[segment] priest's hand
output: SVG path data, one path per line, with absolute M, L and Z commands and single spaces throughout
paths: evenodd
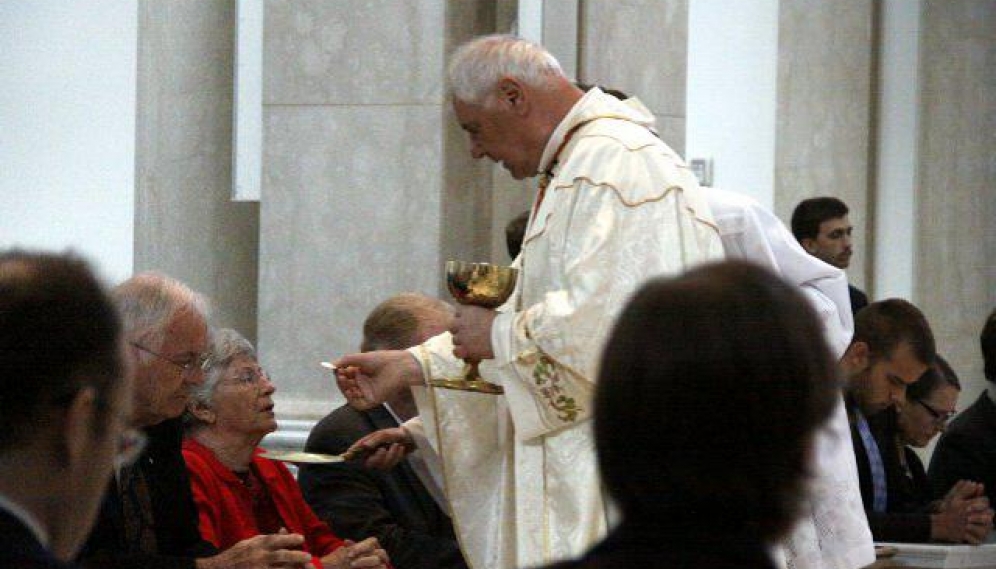
M 494 358 L 491 342 L 491 327 L 496 315 L 494 310 L 471 305 L 460 305 L 450 327 L 454 349 L 453 353 L 456 357 L 471 361 Z
M 359 410 L 365 410 L 376 406 L 391 398 L 394 394 L 410 386 L 424 383 L 421 368 L 413 355 L 403 350 L 384 350 L 347 355 L 334 362 L 336 367 L 336 379 L 339 388 L 351 406 Z

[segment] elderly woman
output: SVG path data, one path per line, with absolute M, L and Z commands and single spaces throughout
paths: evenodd
M 887 511 L 883 513 L 869 513 L 869 523 L 876 540 L 915 542 L 938 541 L 976 543 L 983 541 L 992 529 L 992 513 L 981 484 L 965 480 L 960 481 L 939 501 L 931 501 L 931 492 L 922 463 L 912 447 L 924 448 L 940 432 L 955 413 L 960 384 L 955 372 L 943 358 L 938 357 L 921 377 L 907 388 L 905 400 L 892 412 L 884 412 L 874 419 L 881 448 L 890 450 L 883 452 L 883 462 L 886 469 L 888 500 Z
M 763 268 L 743 262 L 729 262 L 695 269 L 677 278 L 650 280 L 630 301 L 617 322 L 602 357 L 595 398 L 595 430 L 598 458 L 604 482 L 624 514 L 622 524 L 581 559 L 556 565 L 556 569 L 613 569 L 627 567 L 655 567 L 729 569 L 774 569 L 769 547 L 790 530 L 805 500 L 816 431 L 830 415 L 837 398 L 834 364 L 815 314 L 798 291 Z
M 319 520 L 304 500 L 295 480 L 283 464 L 260 457 L 257 445 L 264 436 L 277 428 L 273 408 L 274 385 L 258 364 L 252 345 L 235 331 L 224 329 L 214 332 L 208 359 L 205 364 L 205 381 L 193 390 L 187 411 L 188 431 L 183 447 L 193 493 L 199 512 L 199 523 L 202 536 L 220 549 L 226 549 L 243 539 L 257 535 L 288 532 L 301 534 L 305 539 L 305 550 L 313 556 L 313 563 L 318 569 L 380 568 L 389 567 L 386 554 L 373 537 L 356 544 L 336 538 L 327 524 Z

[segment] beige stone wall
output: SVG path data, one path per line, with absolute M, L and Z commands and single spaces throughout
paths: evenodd
M 179 0 L 142 0 L 139 5 L 137 116 L 136 125 L 135 271 L 157 270 L 180 279 L 212 300 L 215 324 L 236 328 L 253 340 L 256 336 L 257 246 L 259 233 L 257 204 L 231 202 L 232 122 L 234 1 L 190 2 Z
M 579 78 L 581 82 L 611 87 L 640 98 L 655 115 L 661 137 L 680 154 L 684 155 L 685 140 L 688 9 L 687 0 L 590 0 L 582 3 Z
M 494 10 L 490 3 L 440 0 L 414 3 L 307 0 L 299 2 L 267 1 L 264 22 L 264 166 L 261 211 L 259 322 L 260 350 L 277 381 L 281 416 L 321 417 L 339 396 L 328 373 L 317 363 L 358 349 L 362 321 L 371 308 L 389 296 L 406 290 L 443 295 L 442 267 L 447 258 L 486 259 L 490 248 L 491 206 L 489 167 L 473 163 L 443 93 L 445 55 L 451 46 L 494 25 Z
M 919 142 L 917 172 L 917 229 L 914 266 L 915 301 L 923 308 L 937 337 L 939 351 L 946 355 L 965 385 L 958 407 L 967 407 L 984 387 L 978 337 L 986 316 L 996 307 L 996 2 L 989 0 L 954 2 L 934 0 L 922 2 L 919 107 Z
M 805 198 L 827 195 L 836 196 L 848 204 L 854 229 L 855 251 L 848 273 L 850 281 L 860 288 L 866 288 L 868 264 L 871 252 L 870 188 L 869 183 L 871 125 L 869 111 L 871 104 L 873 0 L 857 0 L 849 2 L 825 2 L 818 0 L 780 0 L 779 7 L 778 63 L 776 123 L 774 210 L 787 223 L 796 204 Z

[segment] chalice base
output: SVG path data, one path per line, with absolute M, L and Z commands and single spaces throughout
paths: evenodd
M 480 376 L 478 372 L 476 363 L 466 365 L 461 378 L 447 379 L 436 379 L 428 381 L 428 385 L 438 388 L 465 391 L 486 394 L 500 395 L 504 393 L 503 387 L 484 380 Z

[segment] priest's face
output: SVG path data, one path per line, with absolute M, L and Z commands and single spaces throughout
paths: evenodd
M 471 153 L 476 160 L 485 157 L 502 165 L 516 179 L 523 179 L 536 175 L 540 156 L 530 149 L 525 131 L 529 124 L 500 100 L 488 105 L 477 105 L 453 99 L 453 107 L 461 128 L 468 133 Z

